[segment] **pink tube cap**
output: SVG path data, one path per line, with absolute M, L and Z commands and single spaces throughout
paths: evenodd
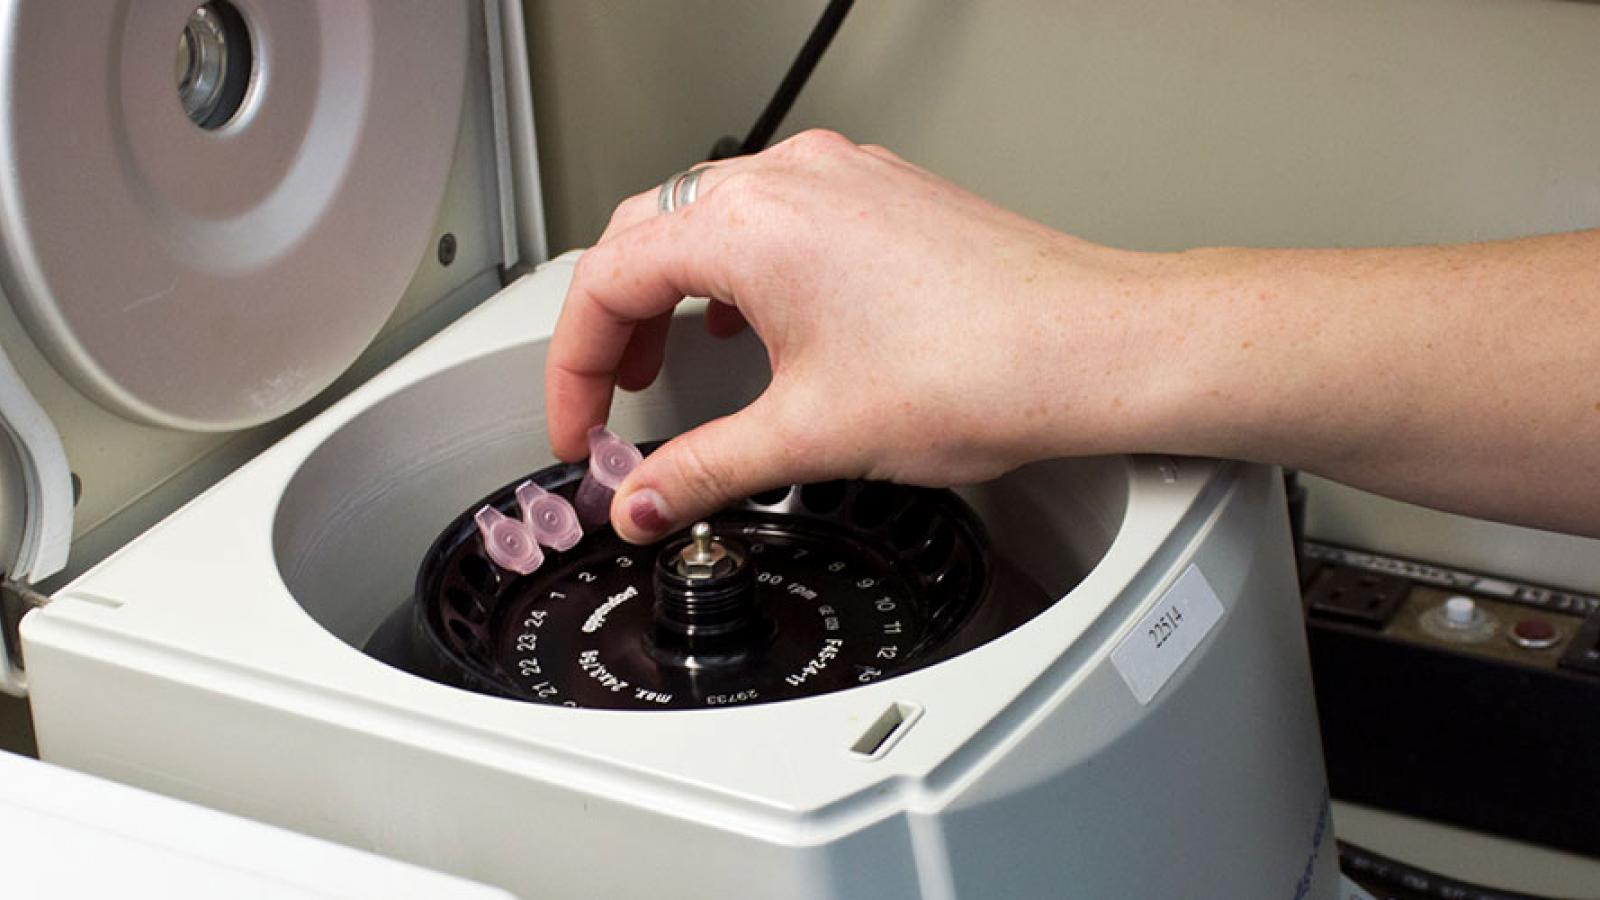
M 642 460 L 642 453 L 633 445 L 621 439 L 602 426 L 594 426 L 587 434 L 590 453 L 588 469 L 574 497 L 574 505 L 580 521 L 586 526 L 596 526 L 608 522 L 610 505 L 616 489 L 626 477 Z
M 522 521 L 506 516 L 491 505 L 484 505 L 474 516 L 487 555 L 500 568 L 522 575 L 532 574 L 543 563 L 544 555 L 532 530 Z
M 517 487 L 516 495 L 522 514 L 523 523 L 529 528 L 538 543 L 557 551 L 566 551 L 577 545 L 583 536 L 583 530 L 575 509 L 565 498 L 547 491 L 528 480 Z

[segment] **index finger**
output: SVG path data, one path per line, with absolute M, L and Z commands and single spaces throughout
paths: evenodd
M 588 452 L 584 434 L 590 426 L 606 420 L 619 367 L 636 324 L 672 310 L 686 296 L 706 296 L 734 302 L 726 254 L 711 252 L 712 197 L 704 197 L 690 207 L 641 221 L 586 251 L 577 263 L 550 346 L 545 375 L 547 419 L 551 446 L 560 459 L 580 459 Z

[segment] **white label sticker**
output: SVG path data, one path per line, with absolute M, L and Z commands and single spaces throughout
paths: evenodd
M 1149 703 L 1222 616 L 1224 611 L 1221 602 L 1198 568 L 1191 563 L 1131 633 L 1124 637 L 1111 653 L 1112 662 L 1142 706 Z

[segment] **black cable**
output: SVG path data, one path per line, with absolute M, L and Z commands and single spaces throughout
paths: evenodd
M 1482 886 L 1450 878 L 1379 854 L 1341 840 L 1338 844 L 1341 871 L 1371 889 L 1393 889 L 1400 892 L 1396 899 L 1424 898 L 1444 900 L 1560 900 Z
M 853 5 L 854 0 L 830 0 L 784 77 L 773 96 L 742 142 L 731 135 L 718 139 L 708 159 L 715 160 L 758 152 L 766 147 L 786 116 Z

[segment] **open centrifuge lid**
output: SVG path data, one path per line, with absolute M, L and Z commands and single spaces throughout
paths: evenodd
M 393 310 L 427 247 L 455 147 L 465 81 L 469 18 L 465 4 L 414 0 L 246 0 L 206 4 L 210 21 L 196 20 L 198 0 L 147 0 L 135 5 L 13 0 L 0 6 L 0 280 L 29 334 L 73 385 L 108 408 L 137 421 L 186 430 L 232 430 L 271 420 L 308 400 L 355 360 Z M 190 72 L 189 107 L 179 93 L 185 68 Z

